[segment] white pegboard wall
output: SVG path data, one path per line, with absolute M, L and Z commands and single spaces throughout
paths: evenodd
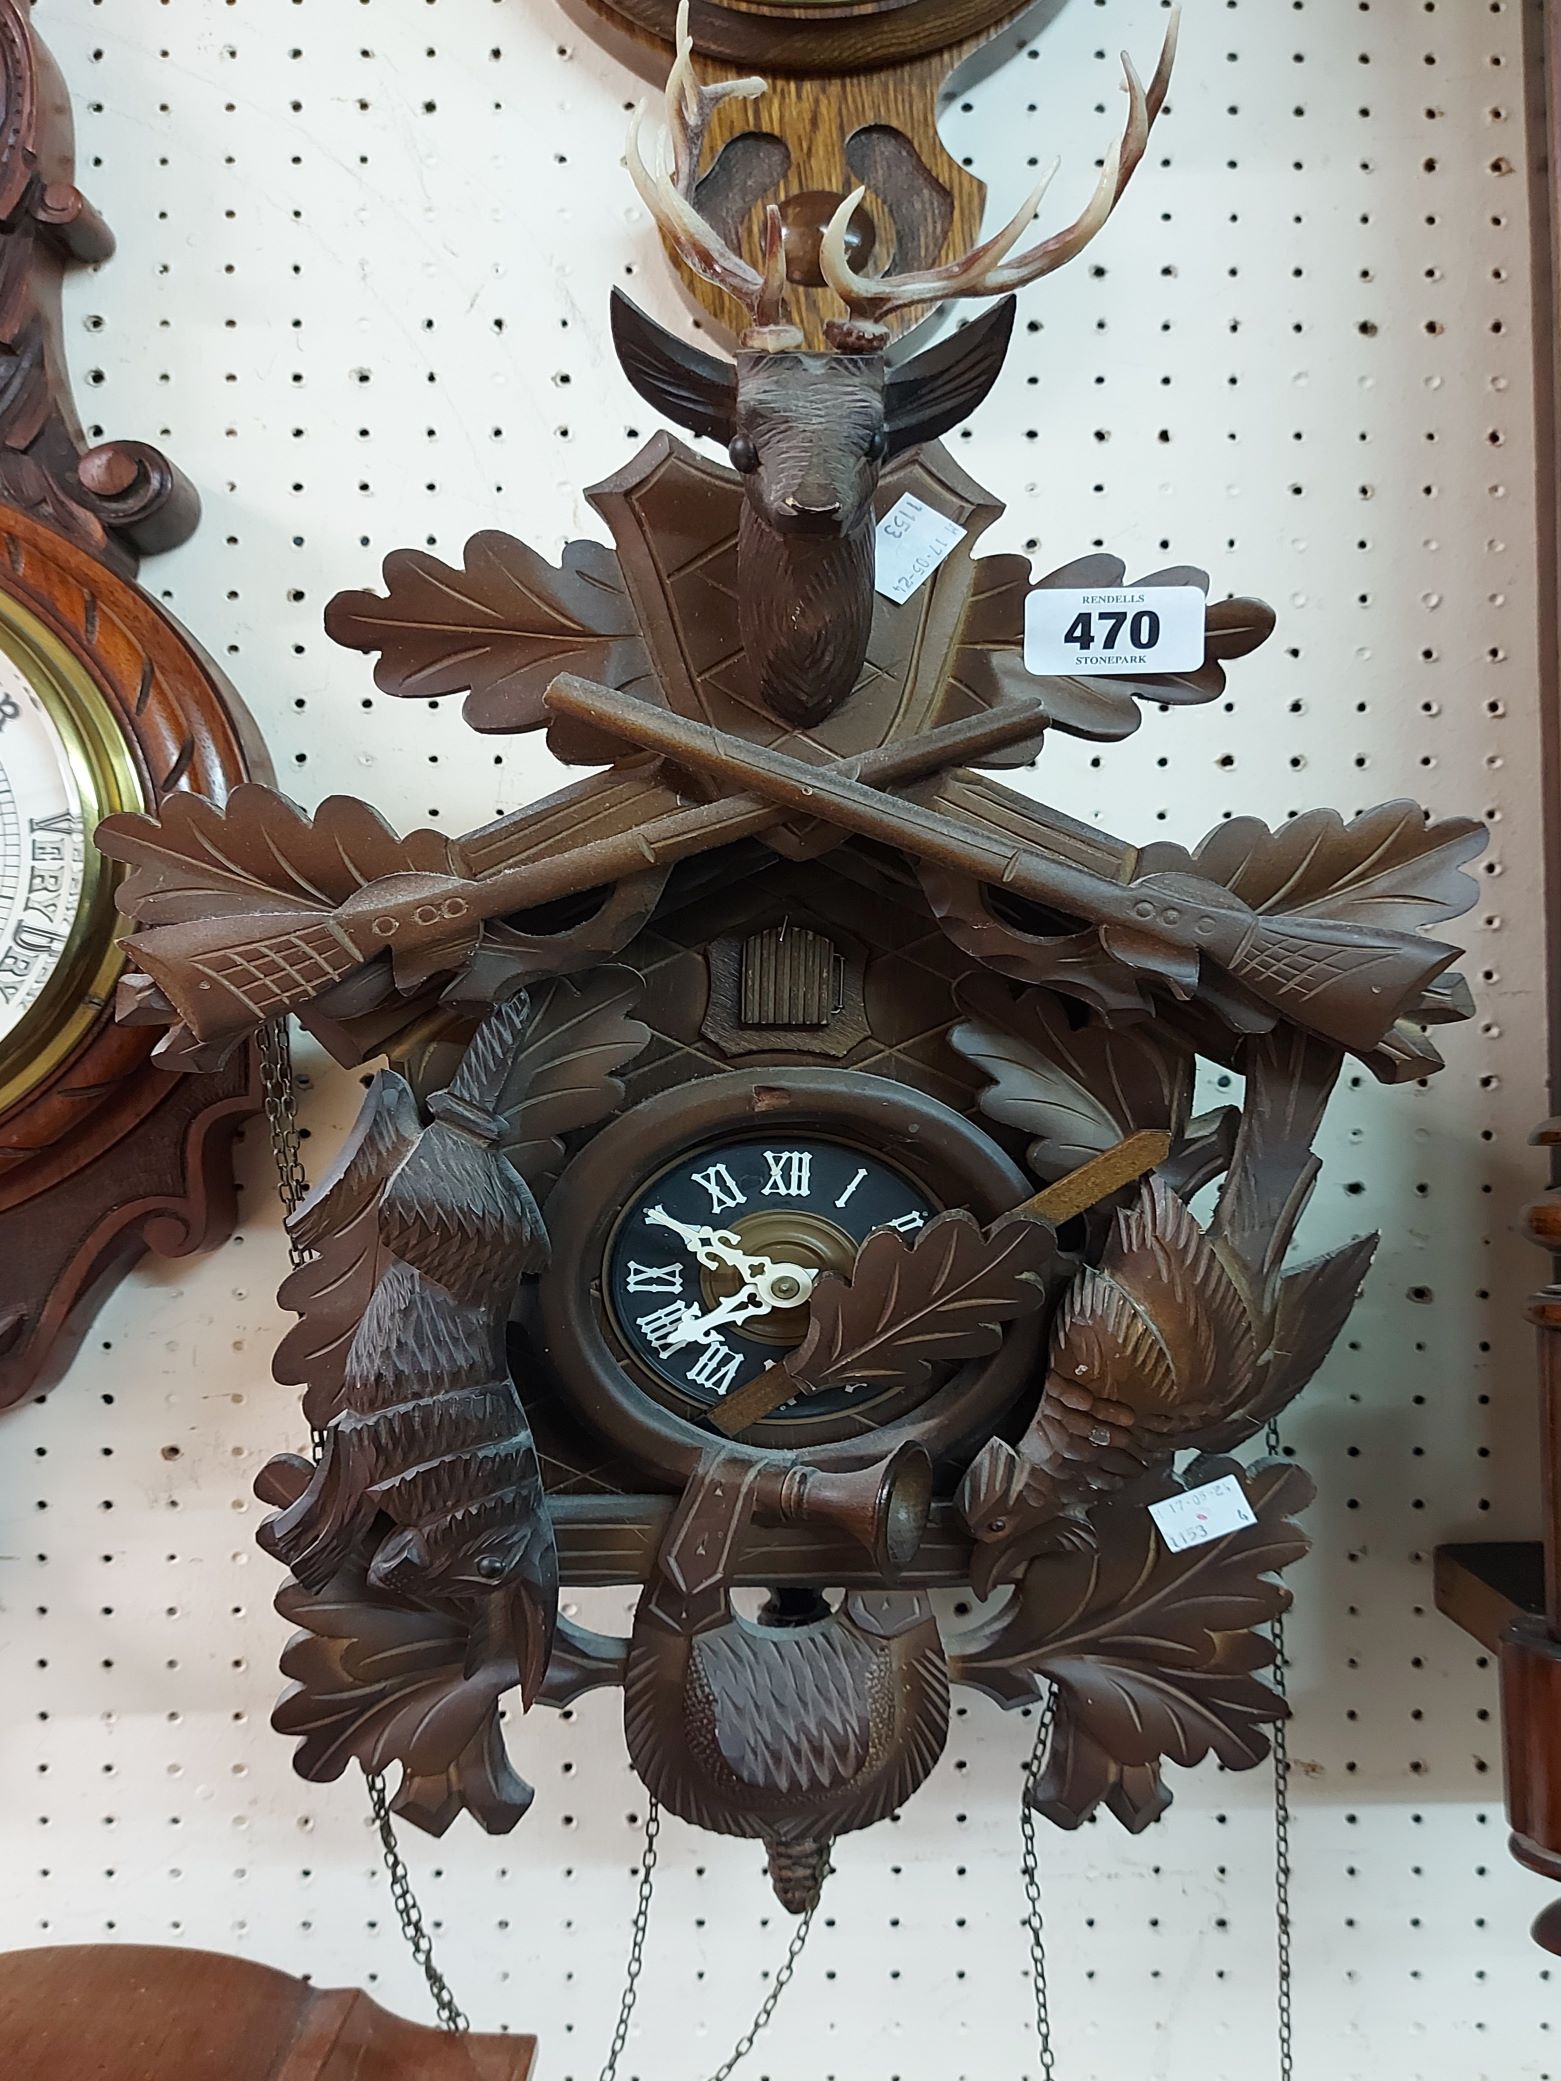
M 1482 1018 L 1448 1039 L 1449 1070 L 1425 1088 L 1341 1092 L 1307 1239 L 1318 1246 L 1373 1226 L 1386 1238 L 1364 1302 L 1289 1434 L 1322 1486 L 1293 1620 L 1298 2044 L 1303 2081 L 1532 2081 L 1556 2071 L 1547 1967 L 1523 1932 L 1546 1892 L 1506 1858 L 1492 1670 L 1431 1607 L 1429 1552 L 1436 1540 L 1532 1528 L 1532 1363 L 1520 1304 L 1537 1271 L 1511 1222 L 1541 1179 L 1525 1135 L 1544 1110 L 1528 270 L 1518 0 L 1191 0 L 1174 94 L 1128 200 L 1088 258 L 1026 294 L 1011 364 L 956 452 L 1010 507 L 988 542 L 1054 565 L 1099 543 L 1140 569 L 1185 559 L 1280 609 L 1279 632 L 1209 708 L 1155 715 L 1122 747 L 1053 743 L 1030 786 L 1125 835 L 1194 838 L 1226 814 L 1359 807 L 1402 793 L 1491 822 L 1482 904 L 1464 923 Z M 107 431 L 162 441 L 206 493 L 200 533 L 144 575 L 234 677 L 268 735 L 280 784 L 308 804 L 337 788 L 371 796 L 396 823 L 465 828 L 554 784 L 533 742 L 473 738 L 451 703 L 394 703 L 319 628 L 331 592 L 373 582 L 387 550 L 425 544 L 453 561 L 475 529 L 499 525 L 547 549 L 600 529 L 579 488 L 619 467 L 654 423 L 613 366 L 603 316 L 615 280 L 670 324 L 688 322 L 620 165 L 627 106 L 647 89 L 550 0 L 40 0 L 39 21 L 77 98 L 81 182 L 119 231 L 119 255 L 68 293 L 67 342 L 86 414 Z M 7 1676 L 0 1943 L 132 1938 L 232 1949 L 426 2013 L 381 1880 L 359 1790 L 302 1784 L 267 1724 L 282 1637 L 249 1484 L 300 1433 L 293 1394 L 270 1383 L 282 1249 L 261 1136 L 243 1152 L 245 1231 L 204 1263 L 149 1267 L 110 1300 L 67 1381 L 6 1420 L 0 1475 L 0 1638 Z M 858 2081 L 1007 2081 L 1031 2074 L 1014 1802 L 1029 1727 L 966 1699 L 942 1767 L 899 1822 L 842 1844 L 823 1926 L 749 2072 Z M 1135 1841 L 1108 1822 L 1042 1838 L 1062 2072 L 1071 2080 L 1244 2081 L 1273 2070 L 1267 1776 L 1183 1775 L 1169 1820 Z M 511 1731 L 537 1806 L 512 1837 L 406 1844 L 457 1990 L 480 2026 L 538 2029 L 547 2081 L 585 2081 L 600 2068 L 621 1976 L 643 1808 L 607 1694 Z M 753 2010 L 787 1938 L 751 1848 L 667 1827 L 642 2000 L 624 2074 L 688 2081 L 715 2066 Z M 1117 46 L 1150 60 L 1163 20 L 1154 0 L 1069 1 L 948 109 L 944 137 L 991 183 L 993 219 L 1059 150 L 1058 218 L 1074 208 L 1118 119 Z M 316 1063 L 306 1113 L 316 1168 L 354 1114 L 359 1082 Z

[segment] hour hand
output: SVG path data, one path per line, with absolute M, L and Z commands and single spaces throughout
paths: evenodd
M 753 1316 L 769 1313 L 771 1303 L 757 1285 L 750 1281 L 703 1314 L 691 1307 L 686 1310 L 680 1326 L 667 1340 L 667 1349 L 673 1349 L 708 1341 L 713 1333 L 721 1327 L 739 1324 Z
M 777 1308 L 796 1307 L 809 1298 L 818 1275 L 814 1269 L 760 1258 L 749 1261 L 756 1268 L 740 1289 L 720 1301 L 715 1308 L 702 1315 L 689 1307 L 678 1330 L 668 1339 L 670 1349 L 708 1340 L 710 1333 L 722 1326 L 734 1325 Z

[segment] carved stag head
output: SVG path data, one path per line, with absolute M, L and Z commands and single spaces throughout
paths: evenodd
M 1174 10 L 1156 71 L 1146 92 L 1124 52 L 1128 115 L 1121 140 L 1107 155 L 1092 199 L 1073 224 L 1010 258 L 1050 183 L 1055 163 L 1007 226 L 960 258 L 916 274 L 860 276 L 851 267 L 847 231 L 866 191 L 844 197 L 819 244 L 819 267 L 850 313 L 826 328 L 830 352 L 804 351 L 800 332 L 785 320 L 786 265 L 780 213 L 770 205 L 759 266 L 735 252 L 696 207 L 699 169 L 710 119 L 725 100 L 760 96 L 767 83 L 754 77 L 707 85 L 696 79 L 685 0 L 677 23 L 677 53 L 666 87 L 666 139 L 650 164 L 641 149 L 642 112 L 636 113 L 627 148 L 628 171 L 666 239 L 690 267 L 731 294 L 751 315 L 732 364 L 667 334 L 616 291 L 611 312 L 615 345 L 628 378 L 644 398 L 677 424 L 725 443 L 756 516 L 779 534 L 849 535 L 866 521 L 883 463 L 952 429 L 983 400 L 1001 368 L 1014 320 L 1013 292 L 1075 257 L 1103 226 L 1142 156 L 1168 87 L 1178 27 Z M 963 330 L 893 369 L 884 364 L 888 314 L 953 299 L 996 295 L 1005 300 Z
M 747 499 L 765 524 L 781 534 L 848 535 L 863 521 L 871 507 L 882 467 L 890 457 L 937 438 L 962 421 L 984 398 L 1002 366 L 1015 314 L 1011 296 L 962 331 L 889 370 L 881 354 L 742 347 L 731 362 L 674 337 L 615 290 L 612 299 L 612 335 L 623 370 L 639 394 L 675 424 L 726 444 L 731 463 L 744 476 Z

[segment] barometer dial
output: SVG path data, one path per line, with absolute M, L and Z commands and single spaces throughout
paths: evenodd
M 0 650 L 0 1044 L 14 1034 L 63 962 L 85 894 L 87 845 L 81 776 L 65 735 L 47 700 L 15 660 Z

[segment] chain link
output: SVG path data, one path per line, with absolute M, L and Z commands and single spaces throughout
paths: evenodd
M 276 1172 L 278 1194 L 287 1217 L 291 1218 L 308 1193 L 308 1182 L 301 1155 L 301 1138 L 297 1117 L 297 1089 L 286 1017 L 268 1022 L 260 1028 L 258 1043 L 264 1108 Z M 454 2034 L 469 2030 L 469 2022 L 434 1959 L 432 1940 L 396 1840 L 384 1775 L 364 1772 L 386 1873 L 401 1932 L 427 1983 L 443 2028 Z M 288 1230 L 288 1253 L 295 1269 L 308 1262 L 312 1253 Z M 324 1432 L 316 1427 L 310 1435 L 316 1462 L 324 1450 Z
M 1273 1779 L 1276 1970 L 1276 2010 L 1279 2081 L 1293 2081 L 1294 2065 L 1291 1907 L 1290 1776 L 1287 1717 L 1276 1721 L 1272 1739 Z M 1046 1950 L 1033 1808 L 1028 1797 L 1041 1772 L 1057 1705 L 1054 1691 L 1043 1708 L 1025 1774 L 1021 1813 L 1022 1854 L 1021 1869 L 1026 1901 L 1025 1921 L 1030 1941 L 1036 2038 L 1041 2081 L 1055 2081 L 1056 2070 L 1049 2007 Z M 1274 1649 L 1273 1686 L 1282 1704 L 1288 1708 L 1287 1660 L 1283 1612 L 1278 1612 L 1270 1624 L 1270 1635 Z M 1268 1423 L 1265 1445 L 1273 1457 L 1282 1454 L 1278 1424 Z
M 615 2081 L 638 1995 L 657 1861 L 661 1809 L 653 1795 L 648 1806 L 638 1888 L 622 1997 L 610 2047 L 597 2081 Z M 709 2081 L 727 2081 L 772 2019 L 775 2010 L 793 1976 L 812 1927 L 817 1903 L 799 1919 L 782 1963 L 769 1990 L 751 2022 Z
M 652 1794 L 647 1811 L 639 1882 L 623 1991 L 610 2048 L 598 2081 L 614 2081 L 637 1999 L 657 1861 L 660 1826 L 660 1808 L 658 1800 Z
M 1290 1797 L 1290 1763 L 1288 1751 L 1288 1717 L 1281 1717 L 1274 1725 L 1272 1740 L 1273 1780 L 1276 1967 L 1276 2011 L 1279 2081 L 1293 2081 L 1294 2063 L 1292 1993 Z M 1271 1622 L 1270 1635 L 1274 1650 L 1272 1685 L 1288 1713 L 1288 1679 L 1284 1614 L 1280 1610 Z M 1266 1427 L 1265 1444 L 1270 1456 L 1282 1456 L 1278 1423 L 1271 1420 Z
M 414 1959 L 423 1974 L 443 2028 L 454 2035 L 468 2031 L 470 2024 L 433 1957 L 433 1942 L 396 1840 L 384 1775 L 365 1772 L 371 1806 L 381 1845 L 382 1857 L 400 1927 Z
M 737 2041 L 727 2059 L 710 2077 L 708 2081 L 726 2081 L 740 2062 L 751 2051 L 758 2036 L 767 2026 L 782 1995 L 790 1982 L 810 1933 L 817 1907 L 816 1902 L 798 1921 L 784 1959 L 766 1996 L 749 2027 Z
M 308 1183 L 301 1157 L 301 1138 L 297 1122 L 296 1083 L 292 1061 L 289 1032 L 285 1018 L 265 1023 L 259 1030 L 258 1049 L 262 1073 L 263 1103 L 276 1171 L 278 1195 L 289 1221 L 307 1194 Z M 295 1269 L 301 1267 L 311 1255 L 288 1229 L 289 1256 Z
M 1038 2063 L 1041 2081 L 1055 2081 L 1056 2070 L 1049 2005 L 1047 1958 L 1036 1836 L 1036 1816 L 1030 1796 L 1042 1773 L 1056 1712 L 1056 1690 L 1051 1691 L 1042 1710 L 1024 1776 L 1020 1814 L 1022 1846 L 1021 1871 L 1026 1902 L 1025 1923 L 1029 1939 Z

